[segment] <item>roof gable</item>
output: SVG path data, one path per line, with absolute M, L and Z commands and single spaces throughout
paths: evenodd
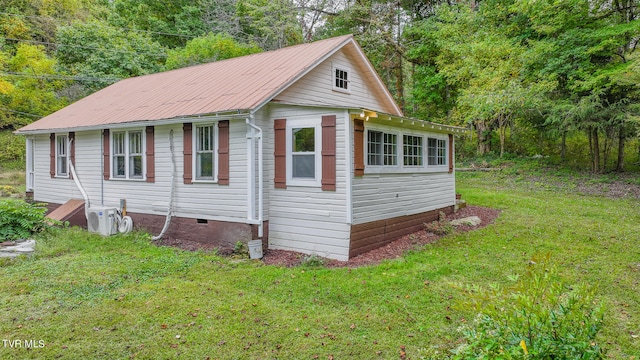
M 169 119 L 212 114 L 233 111 L 247 111 L 256 109 L 265 104 L 334 53 L 349 44 L 350 51 L 362 52 L 351 34 L 310 43 L 293 46 L 266 52 L 122 80 L 16 131 L 20 134 L 47 130 L 89 128 L 133 122 Z M 380 84 L 392 102 L 391 96 L 380 81 Z

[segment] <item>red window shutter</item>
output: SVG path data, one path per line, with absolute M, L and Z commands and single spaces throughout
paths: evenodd
M 449 173 L 451 173 L 453 172 L 454 164 L 453 151 L 454 143 L 453 134 L 449 134 L 448 136 L 449 140 L 448 156 L 449 168 Z
M 229 185 L 229 120 L 218 121 L 218 185 Z
M 192 123 L 184 123 L 183 126 L 183 152 L 184 156 L 183 173 L 183 180 L 184 184 L 191 184 L 193 179 L 192 170 L 192 154 L 193 150 L 192 137 Z
M 364 171 L 365 167 L 364 162 L 364 121 L 360 119 L 355 119 L 354 122 L 354 176 L 360 177 L 364 175 Z
M 55 133 L 51 133 L 50 136 L 50 173 L 51 179 L 55 177 L 55 166 L 56 158 L 55 160 L 56 148 L 56 144 Z
M 68 140 L 70 144 L 69 153 L 69 158 L 71 163 L 75 168 L 75 132 L 69 132 L 68 136 Z M 69 172 L 69 178 L 73 179 L 73 175 Z
M 154 126 L 147 126 L 145 130 L 146 134 L 146 139 L 145 137 L 146 145 L 146 182 L 153 183 L 155 182 L 155 147 Z
M 275 188 L 286 188 L 286 119 L 276 119 L 274 122 L 274 184 Z
M 331 115 L 329 116 L 323 116 L 321 125 L 322 127 L 322 179 L 321 177 L 322 190 L 329 191 L 336 191 L 336 115 Z
M 103 132 L 103 176 L 104 180 L 110 180 L 110 133 L 109 129 L 104 129 Z

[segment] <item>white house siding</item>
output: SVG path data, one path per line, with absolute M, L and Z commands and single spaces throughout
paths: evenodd
M 265 189 L 265 203 L 269 204 L 268 218 L 269 222 L 269 247 L 275 249 L 292 250 L 342 260 L 348 260 L 350 227 L 346 220 L 346 164 L 344 147 L 345 127 L 344 111 L 327 108 L 311 108 L 270 105 L 268 111 L 268 115 L 261 123 L 265 137 L 264 157 L 265 161 L 265 181 L 268 185 Z M 320 119 L 326 115 L 336 115 L 336 191 L 324 191 L 319 187 L 287 186 L 286 190 L 274 188 L 273 175 L 274 158 L 273 153 L 273 119 L 285 118 L 289 121 L 301 119 Z
M 72 198 L 82 198 L 72 179 L 56 178 L 50 178 L 50 145 L 49 134 L 45 135 L 34 135 L 34 199 L 42 202 L 63 203 Z
M 182 124 L 159 126 L 155 126 L 155 183 L 132 180 L 102 180 L 101 149 L 102 140 L 100 131 L 75 132 L 75 154 L 77 174 L 93 205 L 100 205 L 103 198 L 105 206 L 119 206 L 120 199 L 126 199 L 128 212 L 162 215 L 166 214 L 169 198 L 171 179 L 171 155 L 169 143 L 169 133 L 173 128 L 173 136 L 176 165 L 176 183 L 174 209 L 176 216 L 226 221 L 245 222 L 247 215 L 246 210 L 247 194 L 246 169 L 246 125 L 241 120 L 230 120 L 230 184 L 201 183 L 183 184 L 183 135 Z M 49 173 L 49 135 L 37 135 L 36 140 L 35 181 L 34 200 L 61 204 L 72 198 L 83 198 L 71 179 L 51 179 Z
M 374 93 L 373 90 L 381 91 L 379 87 L 365 81 L 359 66 L 343 49 L 334 54 L 276 97 L 277 101 L 285 103 L 302 104 L 316 106 L 337 106 L 352 108 L 364 108 L 391 113 L 395 112 L 389 105 L 382 102 L 383 95 Z M 349 77 L 349 85 L 352 91 L 348 94 L 333 90 L 334 75 L 333 70 L 333 65 L 337 65 L 350 68 Z
M 455 182 L 453 174 L 446 173 L 396 174 L 367 174 L 362 177 L 353 178 L 353 191 L 352 195 L 353 207 L 353 224 L 360 224 L 390 218 L 421 213 L 455 205 Z

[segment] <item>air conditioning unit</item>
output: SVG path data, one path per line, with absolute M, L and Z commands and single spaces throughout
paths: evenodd
M 117 226 L 115 222 L 116 208 L 96 207 L 90 207 L 87 211 L 87 227 L 89 232 L 98 233 L 102 235 L 111 235 L 117 233 Z

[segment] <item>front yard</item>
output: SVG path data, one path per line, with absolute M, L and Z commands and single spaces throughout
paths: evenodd
M 35 257 L 0 261 L 0 330 L 3 340 L 0 358 L 113 358 L 260 359 L 340 359 L 445 358 L 464 340 L 458 329 L 476 316 L 471 310 L 457 307 L 465 295 L 455 284 L 488 286 L 494 283 L 509 284 L 514 275 L 522 274 L 534 254 L 550 253 L 561 277 L 569 284 L 586 283 L 597 287 L 597 299 L 606 305 L 605 323 L 598 339 L 610 358 L 629 359 L 640 356 L 640 246 L 640 201 L 636 198 L 617 199 L 575 194 L 571 191 L 496 178 L 494 173 L 458 173 L 458 190 L 470 204 L 503 210 L 495 223 L 481 230 L 451 235 L 411 252 L 400 259 L 386 261 L 378 265 L 350 269 L 303 266 L 290 268 L 265 266 L 261 262 L 220 257 L 210 253 L 185 251 L 153 245 L 144 233 L 104 238 L 73 229 L 61 230 L 39 241 Z

